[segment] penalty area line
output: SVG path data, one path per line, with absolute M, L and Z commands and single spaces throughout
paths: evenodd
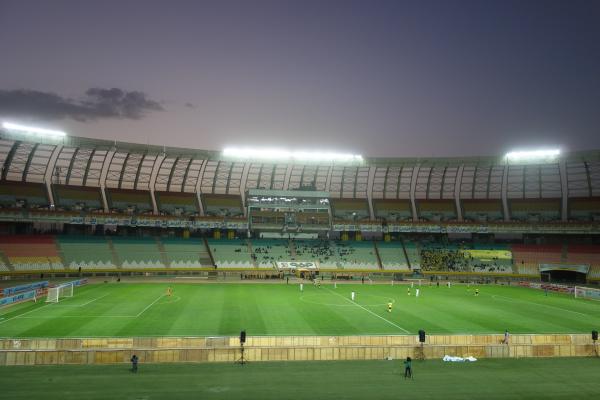
M 163 297 L 164 297 L 164 294 L 162 294 L 151 303 L 147 306 L 139 313 L 135 316 L 136 318 L 140 316 L 146 311 Z
M 325 288 L 329 291 L 349 302 L 364 310 L 380 319 L 397 328 L 408 334 L 410 334 L 411 333 L 407 330 L 387 319 L 381 316 L 353 301 L 349 299 L 348 299 L 340 294 L 335 292 L 328 288 Z

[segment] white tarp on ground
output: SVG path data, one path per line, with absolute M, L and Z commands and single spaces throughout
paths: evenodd
M 477 359 L 471 356 L 465 358 L 461 357 L 458 357 L 446 355 L 443 357 L 443 361 L 450 362 L 473 362 L 477 361 Z

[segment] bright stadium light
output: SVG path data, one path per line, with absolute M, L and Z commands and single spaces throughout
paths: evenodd
M 48 129 L 36 127 L 22 125 L 8 122 L 3 122 L 2 127 L 7 130 L 32 135 L 44 137 L 58 138 L 62 138 L 66 136 L 66 133 L 62 131 Z
M 546 159 L 554 159 L 560 155 L 560 149 L 548 149 L 546 150 L 520 151 L 515 151 L 507 153 L 505 156 L 506 159 L 512 161 L 524 161 Z
M 359 162 L 363 161 L 363 157 L 359 155 L 343 153 L 327 152 L 299 151 L 290 151 L 282 149 L 271 148 L 267 149 L 247 148 L 227 148 L 222 151 L 224 156 L 237 158 L 248 159 L 283 160 L 310 161 L 330 161 Z

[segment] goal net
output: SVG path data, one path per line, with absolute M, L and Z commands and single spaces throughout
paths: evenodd
M 65 284 L 50 288 L 48 290 L 46 302 L 51 303 L 53 302 L 56 303 L 62 298 L 67 297 L 73 297 L 73 289 L 74 285 L 71 283 L 67 283 L 69 284 Z
M 600 301 L 600 289 L 581 287 L 576 286 L 574 290 L 574 294 L 575 298 L 582 298 L 587 299 L 596 300 Z

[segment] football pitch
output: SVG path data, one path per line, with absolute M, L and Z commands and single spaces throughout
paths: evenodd
M 576 299 L 570 296 L 517 287 L 486 285 L 474 286 L 454 285 L 450 288 L 425 285 L 420 288 L 420 297 L 415 296 L 417 285 L 407 294 L 408 285 L 374 284 L 338 284 L 336 288 L 327 280 L 320 288 L 306 283 L 302 292 L 297 284 L 261 283 L 101 283 L 75 288 L 74 295 L 57 303 L 27 302 L 0 311 L 0 337 L 19 338 L 54 337 L 204 336 L 237 336 L 244 328 L 250 336 L 271 335 L 394 335 L 415 334 L 422 328 L 429 334 L 501 334 L 506 328 L 512 333 L 587 333 L 600 327 L 600 302 Z M 168 286 L 174 288 L 171 297 L 166 294 Z M 392 312 L 388 312 L 387 302 L 393 302 Z M 357 294 L 354 302 L 350 299 L 352 290 Z M 475 296 L 475 287 L 479 288 L 480 296 Z

